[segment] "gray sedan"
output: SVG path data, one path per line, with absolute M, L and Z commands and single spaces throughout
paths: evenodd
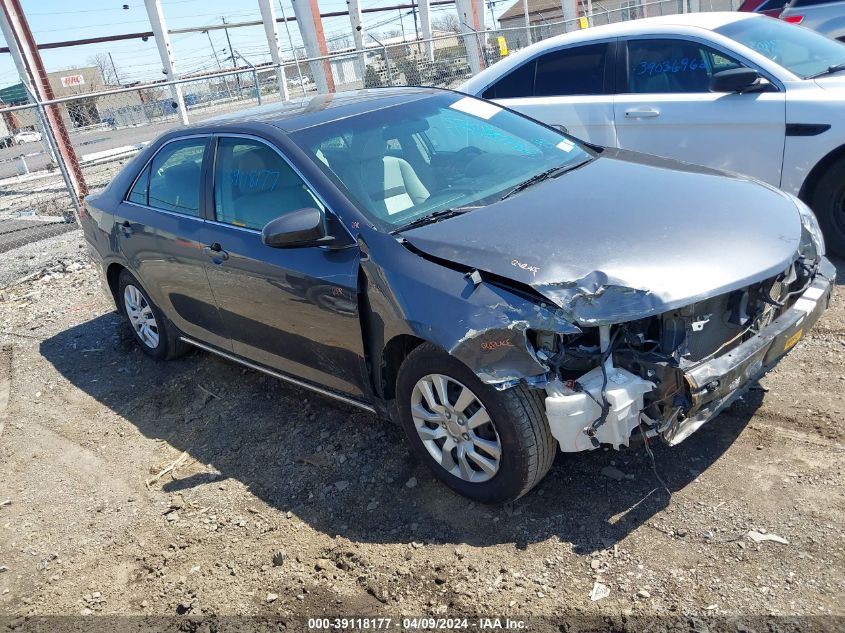
M 561 132 L 489 102 L 444 90 L 405 88 L 319 96 L 297 105 L 274 105 L 168 133 L 151 143 L 101 192 L 86 198 L 82 224 L 107 288 L 146 354 L 164 361 L 194 346 L 402 424 L 412 449 L 444 483 L 468 497 L 489 503 L 513 500 L 528 492 L 547 473 L 556 452 L 625 446 L 643 436 L 676 444 L 718 413 L 801 340 L 829 303 L 833 273 L 814 214 L 799 199 L 749 179 L 626 151 L 585 145 Z

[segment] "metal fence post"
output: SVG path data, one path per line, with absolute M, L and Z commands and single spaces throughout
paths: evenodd
M 393 87 L 392 71 L 391 69 L 389 57 L 387 47 L 383 45 L 383 53 L 385 57 L 385 61 L 387 73 L 388 83 L 390 87 Z

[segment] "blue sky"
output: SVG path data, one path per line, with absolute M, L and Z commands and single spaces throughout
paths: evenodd
M 41 43 L 125 33 L 146 31 L 150 29 L 143 0 L 22 0 L 22 4 L 37 42 Z M 122 81 L 153 79 L 161 77 L 161 65 L 153 39 L 143 43 L 140 39 L 41 51 L 48 72 L 87 65 L 90 58 L 99 53 L 111 52 Z M 219 24 L 223 15 L 229 23 L 260 19 L 258 4 L 255 0 L 161 0 L 169 29 Z M 183 73 L 216 68 L 208 35 L 192 33 L 171 35 L 178 72 Z M 258 26 L 229 29 L 232 47 L 254 63 L 269 60 L 263 29 Z M 365 27 L 373 30 L 375 35 L 400 28 L 399 11 L 364 14 Z M 347 16 L 324 19 L 324 30 L 328 40 L 352 35 Z M 0 88 L 17 82 L 17 74 L 9 54 L 0 54 Z M 221 59 L 226 55 L 227 44 L 224 31 L 210 31 L 213 45 Z M 321 12 L 341 11 L 346 9 L 346 0 L 318 0 Z M 365 8 L 406 3 L 410 0 L 360 0 Z M 513 0 L 497 0 L 493 10 L 497 16 L 506 10 Z M 406 32 L 413 32 L 413 18 L 405 9 L 403 19 Z M 289 24 L 295 46 L 301 43 L 295 21 Z M 280 23 L 279 32 L 282 49 L 289 47 L 284 27 Z M 433 18 L 448 12 L 454 12 L 454 7 L 433 8 Z M 292 16 L 293 12 L 290 0 L 283 0 L 286 14 Z M 277 15 L 280 16 L 279 0 L 273 0 Z M 490 22 L 489 8 L 485 8 L 488 23 Z M 123 4 L 129 4 L 129 10 L 122 9 Z

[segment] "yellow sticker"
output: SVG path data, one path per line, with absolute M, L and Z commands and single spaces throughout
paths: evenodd
M 509 52 L 506 39 L 502 36 L 498 36 L 497 38 L 500 54 L 501 57 L 508 56 Z
M 793 347 L 801 338 L 803 334 L 803 329 L 800 329 L 788 339 L 784 345 L 784 351 L 786 351 Z
M 580 29 L 585 29 L 589 27 L 588 17 L 580 17 L 579 19 L 579 23 Z

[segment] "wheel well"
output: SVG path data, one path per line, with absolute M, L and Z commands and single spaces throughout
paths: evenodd
M 845 145 L 842 145 L 829 153 L 820 160 L 812 169 L 805 180 L 801 188 L 799 195 L 800 199 L 809 205 L 813 195 L 816 186 L 819 180 L 833 164 L 841 159 L 845 158 Z
M 405 359 L 414 349 L 426 341 L 412 335 L 400 335 L 391 339 L 385 346 L 382 355 L 382 366 L 381 370 L 382 378 L 382 383 L 385 400 L 391 400 L 396 397 L 395 388 L 399 370 Z
M 116 306 L 120 309 L 120 304 L 117 298 L 118 296 L 118 285 L 121 272 L 126 268 L 120 264 L 114 263 L 108 266 L 106 273 L 106 278 L 108 286 L 112 294 Z

